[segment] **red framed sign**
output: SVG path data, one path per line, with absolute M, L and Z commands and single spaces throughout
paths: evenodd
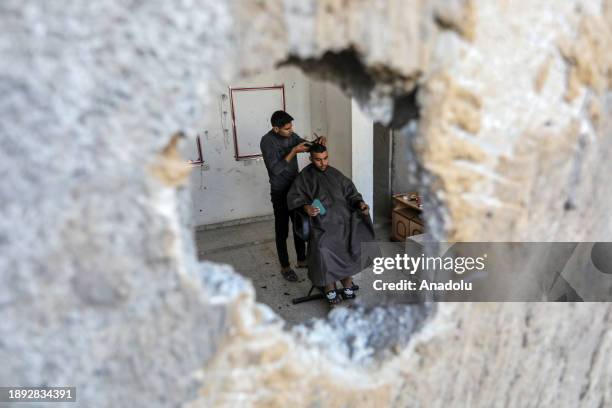
M 270 118 L 273 112 L 279 110 L 285 110 L 285 95 L 284 84 L 279 86 L 230 88 L 229 90 L 236 160 L 252 159 L 261 157 L 260 144 L 261 137 L 271 129 Z

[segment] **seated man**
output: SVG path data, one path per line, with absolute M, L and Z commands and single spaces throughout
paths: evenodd
M 344 298 L 351 299 L 355 297 L 352 276 L 360 271 L 361 242 L 375 240 L 372 222 L 369 216 L 369 208 L 356 189 L 353 183 L 338 170 L 328 165 L 328 153 L 326 147 L 316 143 L 310 150 L 310 164 L 302 170 L 295 180 L 287 196 L 288 207 L 292 210 L 302 208 L 311 218 L 311 224 L 308 248 L 308 258 L 309 278 L 315 286 L 323 287 L 328 302 L 333 305 L 340 302 L 341 298 L 336 290 L 336 281 L 342 281 Z M 316 198 L 322 205 L 316 203 Z

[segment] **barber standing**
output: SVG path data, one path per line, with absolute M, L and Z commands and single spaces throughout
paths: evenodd
M 275 111 L 271 117 L 272 129 L 262 137 L 260 145 L 265 165 L 268 171 L 275 222 L 275 240 L 282 276 L 289 281 L 296 282 L 299 278 L 290 265 L 287 247 L 287 241 L 289 230 L 289 219 L 295 222 L 295 214 L 289 211 L 287 203 L 287 194 L 294 180 L 299 172 L 297 160 L 297 153 L 309 152 L 308 142 L 294 133 L 292 123 L 293 117 L 284 111 Z M 306 267 L 305 241 L 294 235 L 294 242 L 297 258 L 297 267 L 302 268 Z M 326 145 L 326 137 L 319 137 L 316 142 Z

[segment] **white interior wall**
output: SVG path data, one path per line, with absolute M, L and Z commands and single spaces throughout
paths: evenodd
M 373 196 L 373 121 L 362 112 L 356 102 L 352 99 L 351 103 L 352 143 L 352 179 L 357 189 L 362 195 L 364 200 L 371 208 L 370 213 L 374 219 Z
M 351 103 L 350 98 L 343 93 L 338 87 L 330 83 L 317 81 L 311 81 L 311 107 L 312 127 L 313 131 L 320 135 L 326 135 L 328 139 L 328 149 L 331 165 L 339 170 L 348 177 L 351 177 L 352 172 L 351 163 L 352 152 L 351 148 L 352 144 L 351 125 Z
M 325 84 L 325 95 L 327 102 L 328 125 L 329 129 L 327 134 L 328 138 L 328 149 L 330 160 L 330 164 L 339 170 L 347 177 L 352 177 L 352 135 L 351 100 L 337 87 L 331 84 Z
M 210 168 L 195 166 L 191 175 L 190 184 L 194 209 L 194 226 L 204 225 L 272 214 L 272 207 L 270 202 L 268 176 L 262 159 L 235 161 L 230 99 L 217 95 L 218 103 L 216 109 L 204 118 L 201 133 L 204 161 Z M 300 136 L 310 139 L 313 132 L 327 135 L 330 141 L 329 146 L 331 164 L 350 177 L 352 172 L 351 165 L 351 101 L 334 85 L 310 79 L 296 68 L 282 68 L 269 73 L 227 85 L 234 87 L 252 87 L 285 84 L 286 111 L 294 117 L 294 129 Z M 194 142 L 185 147 L 185 156 L 189 158 L 197 158 L 197 150 Z M 309 163 L 307 154 L 299 154 L 298 161 L 301 169 Z
M 327 99 L 325 93 L 326 82 L 311 80 L 309 83 L 310 103 L 311 119 L 311 130 L 320 135 L 329 135 L 329 130 L 327 116 Z
M 272 210 L 269 195 L 269 182 L 263 159 L 235 161 L 230 99 L 217 95 L 217 109 L 204 118 L 201 135 L 204 160 L 210 168 L 195 166 L 190 179 L 194 209 L 194 225 L 202 225 L 271 214 Z M 286 110 L 295 118 L 294 126 L 298 134 L 307 134 L 311 132 L 309 81 L 297 68 L 283 68 L 267 74 L 261 75 L 227 85 L 234 87 L 251 87 L 278 85 L 285 84 Z M 194 144 L 189 147 L 188 157 L 193 158 L 197 157 L 197 151 Z M 302 166 L 307 162 L 307 157 L 299 157 Z

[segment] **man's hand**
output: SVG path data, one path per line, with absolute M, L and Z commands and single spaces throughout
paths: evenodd
M 292 150 L 297 154 L 298 153 L 308 152 L 309 150 L 309 146 L 306 145 L 307 143 L 308 142 L 304 142 L 294 146 Z
M 303 208 L 306 213 L 311 217 L 314 217 L 320 214 L 320 209 L 311 205 L 304 205 Z
M 365 202 L 361 201 L 359 205 L 359 209 L 360 209 L 363 215 L 369 215 L 369 207 Z
M 318 136 L 318 138 L 313 142 L 315 143 L 323 145 L 323 146 L 327 146 L 327 140 L 326 136 Z
M 291 150 L 284 158 L 285 161 L 289 162 L 299 153 L 308 152 L 310 148 L 307 144 L 306 146 L 307 142 L 303 142 L 293 147 Z

